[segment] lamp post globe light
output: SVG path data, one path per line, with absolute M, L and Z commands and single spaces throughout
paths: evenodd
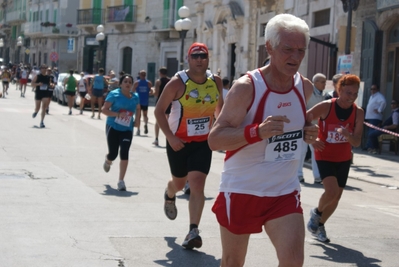
M 100 42 L 99 43 L 98 56 L 98 61 L 97 72 L 101 66 L 102 60 L 102 56 L 103 42 L 105 38 L 104 30 L 104 26 L 100 24 L 101 25 L 98 25 L 96 29 L 97 29 L 96 41 Z
M 16 63 L 19 63 L 20 59 L 20 54 L 21 48 L 23 44 L 23 39 L 20 35 L 17 39 L 17 44 L 18 50 L 17 54 L 18 52 L 17 56 L 18 54 L 16 61 Z
M 184 51 L 184 40 L 186 36 L 187 31 L 191 28 L 192 23 L 190 19 L 187 17 L 190 15 L 190 11 L 188 7 L 184 6 L 183 6 L 179 8 L 178 12 L 179 16 L 182 19 L 177 20 L 174 25 L 176 30 L 179 32 L 181 40 L 180 62 L 180 70 L 184 70 L 184 61 L 183 57 Z

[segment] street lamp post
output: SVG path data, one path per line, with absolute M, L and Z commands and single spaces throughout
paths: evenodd
M 3 38 L 0 38 L 0 42 L 1 56 L 3 59 L 3 65 L 4 63 L 4 54 L 3 56 L 4 52 L 3 54 L 4 41 Z
M 181 40 L 180 62 L 180 70 L 184 70 L 184 61 L 183 57 L 184 51 L 184 41 L 187 32 L 191 27 L 192 22 L 191 21 L 188 17 L 190 15 L 190 11 L 188 7 L 184 6 L 183 6 L 179 8 L 178 13 L 178 14 L 181 19 L 177 20 L 174 25 L 176 30 L 179 32 Z
M 97 32 L 96 39 L 99 43 L 98 57 L 99 65 L 97 67 L 97 72 L 100 67 L 101 67 L 102 57 L 103 42 L 105 38 L 104 30 L 104 26 L 100 24 L 100 25 L 97 26 Z
M 20 58 L 20 54 L 21 48 L 23 44 L 23 39 L 20 35 L 17 39 L 18 55 L 16 64 L 17 62 L 19 65 Z

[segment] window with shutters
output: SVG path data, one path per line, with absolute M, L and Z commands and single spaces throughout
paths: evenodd
M 330 9 L 327 9 L 315 12 L 314 11 L 313 19 L 314 17 L 313 23 L 313 27 L 318 27 L 331 24 L 330 23 Z

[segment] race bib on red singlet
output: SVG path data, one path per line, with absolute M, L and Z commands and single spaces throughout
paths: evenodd
M 334 124 L 332 125 L 328 125 L 326 142 L 335 144 L 338 143 L 347 143 L 348 141 L 342 134 L 337 131 L 339 129 L 343 128 L 343 127 L 339 125 Z

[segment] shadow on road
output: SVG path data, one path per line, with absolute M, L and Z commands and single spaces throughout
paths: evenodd
M 138 195 L 138 192 L 133 192 L 126 190 L 128 191 L 118 191 L 118 190 L 111 187 L 111 186 L 107 184 L 103 186 L 107 187 L 106 188 L 102 194 L 105 195 L 115 196 L 122 197 L 130 197 L 134 195 Z
M 355 166 L 351 166 L 352 169 L 357 172 L 363 173 L 367 173 L 368 175 L 369 176 L 379 178 L 392 178 L 392 176 L 383 174 L 380 174 L 376 172 L 375 171 L 370 169 L 370 166 L 361 166 L 357 165 Z
M 188 250 L 184 249 L 181 245 L 176 243 L 176 237 L 163 237 L 167 243 L 168 247 L 172 250 L 166 254 L 166 260 L 159 260 L 153 261 L 162 266 L 179 267 L 184 266 L 197 267 L 201 267 L 205 266 L 210 267 L 220 267 L 220 260 L 216 259 L 213 255 L 209 255 L 203 252 L 195 250 Z
M 359 251 L 341 246 L 341 245 L 329 243 L 320 244 L 314 244 L 324 249 L 325 256 L 311 256 L 311 257 L 320 259 L 336 263 L 343 263 L 361 267 L 378 267 L 382 265 L 376 264 L 382 261 L 377 259 L 367 257 Z

